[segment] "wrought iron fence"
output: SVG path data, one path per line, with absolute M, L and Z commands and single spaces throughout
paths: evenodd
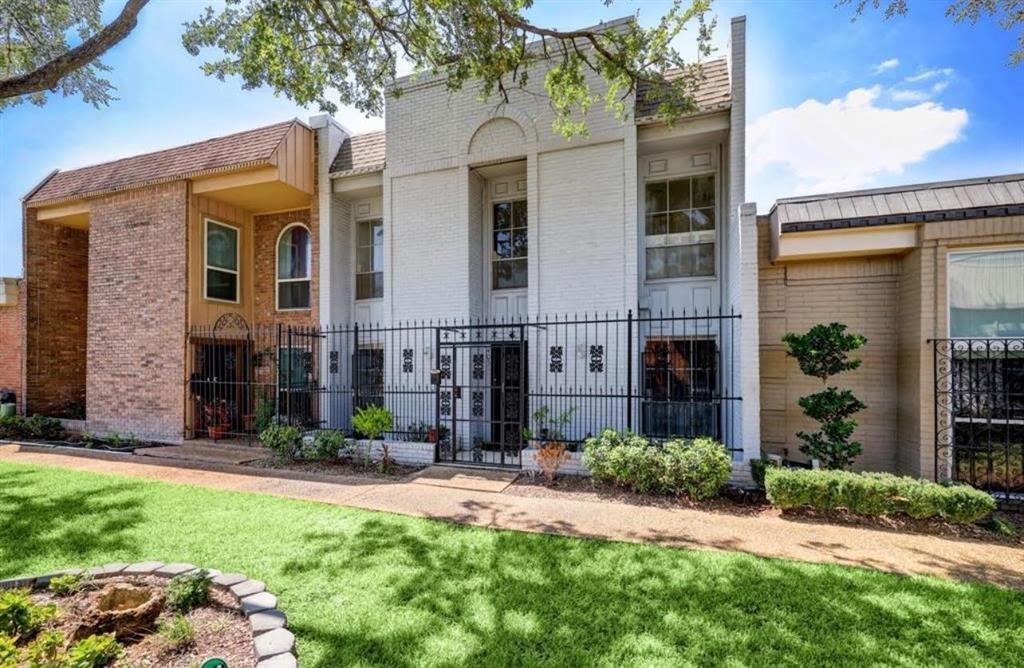
M 378 325 L 283 326 L 248 328 L 239 323 L 191 329 L 188 437 L 240 439 L 252 444 L 263 429 L 278 420 L 297 425 L 304 430 L 337 429 L 352 432 L 352 416 L 360 407 L 376 403 L 390 409 L 395 423 L 386 439 L 434 443 L 437 459 L 519 466 L 520 452 L 529 441 L 562 441 L 572 449 L 603 428 L 627 429 L 656 438 L 710 436 L 734 449 L 734 427 L 739 409 L 736 333 L 740 314 L 703 312 L 660 315 L 577 315 L 503 320 L 453 319 Z
M 1024 338 L 967 339 L 958 338 L 933 340 L 935 408 L 935 471 L 937 480 L 963 482 L 988 491 L 1003 501 L 1024 502 Z

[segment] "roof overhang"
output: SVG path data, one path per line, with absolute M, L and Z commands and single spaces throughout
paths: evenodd
M 918 226 L 913 224 L 822 231 L 792 232 L 779 235 L 773 222 L 773 261 L 787 261 L 897 254 L 906 252 L 918 246 Z

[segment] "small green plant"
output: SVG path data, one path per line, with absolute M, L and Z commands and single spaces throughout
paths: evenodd
M 52 591 L 58 596 L 69 596 L 81 590 L 90 580 L 89 576 L 85 574 L 78 574 L 70 573 L 53 577 L 50 581 L 48 587 Z
M 768 500 L 782 510 L 805 507 L 826 511 L 843 508 L 852 513 L 867 516 L 878 516 L 902 513 L 917 519 L 938 517 L 954 523 L 972 523 L 988 515 L 996 509 L 996 502 L 987 492 L 963 485 L 944 485 L 928 481 L 882 473 L 856 473 L 845 471 L 772 468 L 765 472 L 765 483 Z
M 157 633 L 169 651 L 178 652 L 194 643 L 196 635 L 195 627 L 189 620 L 180 614 L 176 614 L 168 620 L 162 621 L 158 624 Z
M 0 634 L 0 668 L 16 668 L 17 664 L 19 651 L 13 638 L 5 634 Z
M 535 410 L 531 416 L 534 429 L 524 428 L 523 433 L 524 439 L 540 439 L 554 441 L 564 441 L 566 437 L 566 432 L 573 416 L 579 410 L 575 405 L 555 414 L 548 406 L 544 405 Z
M 253 425 L 257 433 L 262 433 L 273 425 L 275 414 L 275 405 L 273 400 L 264 393 L 258 400 L 253 417 Z
M 986 524 L 987 528 L 994 533 L 1007 538 L 1013 538 L 1017 536 L 1017 529 L 1013 524 L 999 517 L 992 517 Z
M 343 451 L 348 449 L 348 442 L 344 435 L 341 431 L 328 429 L 319 431 L 311 442 L 303 446 L 303 457 L 308 460 L 321 461 L 338 460 L 341 456 Z
M 371 450 L 373 441 L 380 439 L 386 433 L 393 429 L 393 415 L 388 409 L 381 406 L 371 404 L 358 409 L 352 419 L 353 428 L 360 434 L 366 437 L 370 442 Z M 382 456 L 379 465 L 382 472 L 388 472 L 392 466 L 388 444 L 381 439 Z
M 28 646 L 25 651 L 28 668 L 60 668 L 65 664 L 62 650 L 65 643 L 64 635 L 56 630 L 48 630 L 40 633 Z
M 860 334 L 848 334 L 844 324 L 834 322 L 829 324 L 817 324 L 804 334 L 788 333 L 781 340 L 787 345 L 787 355 L 796 359 L 804 375 L 820 379 L 825 389 L 797 400 L 805 415 L 819 423 L 820 429 L 811 433 L 800 431 L 795 435 L 803 442 L 799 450 L 808 456 L 820 460 L 827 469 L 842 469 L 850 466 L 862 450 L 861 443 L 851 440 L 858 423 L 852 416 L 867 406 L 849 390 L 828 386 L 829 378 L 843 372 L 858 369 L 862 360 L 849 358 L 849 353 L 863 347 L 868 340 Z
M 183 614 L 188 612 L 208 601 L 211 579 L 207 571 L 200 570 L 195 572 L 180 574 L 171 579 L 166 589 L 167 604 L 170 609 Z
M 288 459 L 293 459 L 300 453 L 302 442 L 301 433 L 297 427 L 290 425 L 272 425 L 260 433 L 260 440 L 266 447 L 279 456 Z
M 123 648 L 116 640 L 113 634 L 89 636 L 77 642 L 68 650 L 65 662 L 60 668 L 103 668 L 118 659 L 123 654 Z
M 43 605 L 32 602 L 27 590 L 9 590 L 0 592 L 0 634 L 7 635 L 15 638 L 26 639 L 33 637 L 45 624 L 56 618 L 58 611 L 55 604 L 47 604 Z

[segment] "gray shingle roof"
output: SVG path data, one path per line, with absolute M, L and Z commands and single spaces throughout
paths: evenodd
M 377 171 L 384 169 L 386 151 L 384 130 L 346 137 L 332 163 L 330 171 L 333 176 L 347 176 Z
M 193 176 L 202 173 L 267 162 L 297 120 L 292 120 L 159 151 L 129 157 L 96 165 L 65 171 L 57 171 L 31 193 L 26 202 L 30 204 L 47 201 L 73 199 L 89 195 Z
M 731 105 L 731 94 L 730 79 L 727 61 L 724 57 L 704 62 L 702 69 L 702 79 L 695 92 L 695 99 L 699 112 L 714 111 L 727 108 Z M 652 118 L 656 113 L 659 102 L 650 85 L 641 85 L 637 91 L 635 107 L 635 116 L 638 121 Z M 665 73 L 666 79 L 671 81 L 681 75 L 682 71 L 677 69 L 672 69 Z
M 793 232 L 921 222 L 1024 214 L 1024 174 L 1005 175 L 808 196 L 780 199 L 772 208 L 772 215 L 777 217 L 782 232 Z

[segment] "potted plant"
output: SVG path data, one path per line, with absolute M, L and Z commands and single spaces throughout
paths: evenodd
M 381 406 L 371 404 L 358 409 L 352 419 L 352 425 L 356 431 L 370 441 L 366 459 L 370 459 L 368 454 L 372 451 L 373 441 L 381 439 L 381 445 L 382 457 L 380 463 L 381 472 L 389 472 L 391 465 L 388 443 L 380 438 L 393 429 L 393 415 L 389 410 Z
M 230 413 L 228 409 L 227 402 L 222 399 L 218 399 L 203 405 L 204 419 L 207 429 L 207 433 L 212 440 L 216 441 L 224 437 L 230 429 Z

